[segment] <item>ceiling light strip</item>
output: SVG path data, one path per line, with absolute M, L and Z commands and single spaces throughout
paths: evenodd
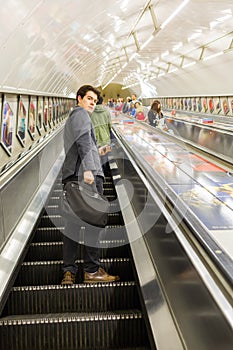
M 220 52 L 207 56 L 203 58 L 203 61 L 207 61 L 208 60 L 219 56 L 223 54 L 225 52 L 221 51 Z
M 163 29 L 168 25 L 168 22 L 169 24 L 172 20 L 183 8 L 190 0 L 184 0 L 170 16 L 161 24 L 160 28 Z

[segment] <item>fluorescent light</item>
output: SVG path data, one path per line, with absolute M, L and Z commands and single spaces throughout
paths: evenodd
M 180 42 L 176 45 L 175 45 L 173 49 L 172 48 L 173 52 L 177 50 L 183 46 L 183 44 L 184 43 Z
M 172 14 L 172 15 L 167 18 L 161 25 L 160 28 L 163 29 L 164 29 L 167 24 L 178 14 L 181 10 L 189 1 L 190 0 L 184 0 Z
M 8 89 L 17 90 L 17 88 L 15 87 L 4 85 L 3 88 Z M 21 90 L 23 90 L 22 88 Z M 26 90 L 26 89 L 25 88 L 25 90 Z
M 218 23 L 219 22 L 223 22 L 231 18 L 232 16 L 232 14 L 230 13 L 228 14 L 227 14 L 219 18 L 217 18 Z
M 135 53 L 133 53 L 131 57 L 130 56 L 129 61 L 131 61 L 136 57 L 137 53 L 136 51 Z
M 154 36 L 152 35 L 141 45 L 140 50 L 142 50 L 153 40 Z
M 182 66 L 184 67 L 181 68 L 186 68 L 196 64 L 196 61 L 195 61 L 188 63 Z
M 159 74 L 158 73 L 158 77 L 164 76 L 166 74 L 163 72 Z
M 172 73 L 177 71 L 178 69 L 179 68 L 175 68 L 171 69 L 168 73 Z
M 128 3 L 129 1 L 128 0 L 124 0 L 120 6 L 121 10 L 124 12 L 128 11 Z
M 189 37 L 188 38 L 188 42 L 190 42 L 190 41 L 195 39 L 199 37 L 200 35 L 201 37 L 202 31 L 203 30 L 198 30 L 198 31 L 194 33 Z
M 217 53 L 203 58 L 203 62 L 204 61 L 214 58 L 223 54 L 225 52 L 221 51 Z
M 137 83 L 133 83 L 127 86 L 123 87 L 122 86 L 122 90 L 132 87 L 136 86 L 140 84 L 139 82 L 135 82 Z
M 166 51 L 165 52 L 161 54 L 161 58 L 163 58 L 169 55 L 169 51 L 168 50 Z

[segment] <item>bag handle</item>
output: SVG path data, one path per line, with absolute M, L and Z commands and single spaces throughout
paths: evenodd
M 85 183 L 83 180 L 79 185 L 80 192 L 81 191 L 87 191 L 92 194 L 95 195 L 93 194 L 98 194 L 98 193 L 95 182 L 94 182 L 91 184 Z

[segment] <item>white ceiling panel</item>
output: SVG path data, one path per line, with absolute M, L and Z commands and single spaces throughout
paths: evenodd
M 167 75 L 176 69 L 176 76 L 182 75 L 186 65 L 195 62 L 195 67 L 202 68 L 205 57 L 223 52 L 220 62 L 228 61 L 232 46 L 233 34 L 233 0 L 188 0 L 159 0 L 155 1 L 135 0 L 120 0 L 112 2 L 105 0 L 94 1 L 60 0 L 46 0 L 42 1 L 24 0 L 0 0 L 1 10 L 0 53 L 1 60 L 0 71 L 0 89 L 15 89 L 66 95 L 74 93 L 80 85 L 87 83 L 104 88 L 113 83 L 121 84 L 125 87 L 143 81 L 151 81 L 155 85 L 158 78 L 160 85 Z

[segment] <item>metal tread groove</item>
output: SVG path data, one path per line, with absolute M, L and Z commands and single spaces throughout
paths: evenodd
M 51 314 L 18 315 L 9 316 L 3 317 L 0 321 L 0 326 L 31 325 L 29 324 L 58 323 L 82 322 L 85 321 L 90 322 L 97 321 L 124 320 L 139 319 L 143 319 L 142 311 L 137 309 L 130 310 L 118 310 L 110 312 L 109 311 L 98 313 L 100 312 L 90 313 L 77 313 Z
M 73 289 L 99 289 L 108 288 L 111 286 L 116 287 L 135 286 L 137 285 L 135 281 L 120 281 L 118 282 L 112 282 L 93 284 L 89 284 L 85 283 L 70 285 L 65 286 L 59 285 L 50 285 L 30 286 L 22 286 L 12 287 L 11 292 L 30 291 L 56 290 Z
M 114 282 L 89 284 L 84 282 L 83 259 L 82 246 L 84 242 L 79 242 L 78 258 L 76 262 L 78 269 L 74 285 L 61 285 L 63 260 L 62 259 L 62 252 L 64 228 L 62 215 L 59 214 L 62 189 L 60 186 L 54 189 L 35 230 L 31 241 L 27 247 L 27 253 L 21 265 L 0 319 L 0 348 L 12 350 L 77 350 L 118 350 L 150 350 L 147 331 L 138 291 L 138 284 L 135 278 L 126 232 L 117 198 L 110 177 L 104 184 L 104 194 L 110 200 L 111 211 L 105 233 L 100 240 L 101 257 L 100 262 L 104 269 L 111 274 L 119 274 L 121 281 Z
M 138 299 L 136 284 L 134 281 L 128 282 L 117 282 L 107 283 L 89 284 L 81 283 L 67 286 L 55 285 L 26 286 L 16 287 L 12 288 L 7 305 L 4 311 L 3 315 L 18 315 L 54 313 L 81 312 L 101 312 L 119 310 L 137 309 L 140 308 L 139 297 Z
M 41 247 L 46 246 L 50 247 L 55 246 L 62 246 L 63 244 L 63 242 L 61 241 L 50 241 L 46 242 L 33 242 L 29 245 L 32 247 Z M 112 240 L 113 239 L 109 240 L 100 240 L 100 244 L 111 243 L 117 243 L 121 244 L 127 242 L 123 239 L 116 239 Z M 84 244 L 84 241 L 79 241 L 80 244 Z
M 55 260 L 53 261 L 42 261 L 24 262 L 23 261 L 22 266 L 26 266 L 47 265 L 62 265 L 63 263 L 63 261 L 61 260 Z M 103 264 L 122 263 L 130 263 L 130 258 L 109 258 L 107 259 L 100 259 L 100 262 Z M 78 264 L 82 264 L 83 262 L 83 260 L 78 260 L 76 261 Z

